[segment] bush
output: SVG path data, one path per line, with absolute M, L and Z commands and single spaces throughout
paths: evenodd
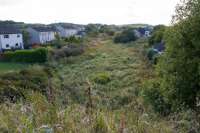
M 155 26 L 154 29 L 152 36 L 150 37 L 148 41 L 149 41 L 149 45 L 151 46 L 158 43 L 162 42 L 164 38 L 164 34 L 166 30 L 167 27 L 163 25 L 157 25 L 159 26 Z
M 66 57 L 75 56 L 81 55 L 84 51 L 84 46 L 83 45 L 71 44 L 67 46 L 66 46 L 61 49 L 57 50 L 54 50 L 53 53 L 52 52 L 54 58 L 57 59 Z
M 107 124 L 105 119 L 102 113 L 98 114 L 98 115 L 95 122 L 94 123 L 93 128 L 93 132 L 98 133 L 108 133 L 109 131 L 108 124 Z
M 20 50 L 12 52 L 6 52 L 2 55 L 1 60 L 2 61 L 9 62 L 13 62 L 28 63 L 43 63 L 47 61 L 48 57 L 48 50 L 44 48 L 37 48 L 39 49 L 25 50 Z
M 168 115 L 170 113 L 171 109 L 170 103 L 169 105 L 164 98 L 164 96 L 160 88 L 160 85 L 158 81 L 156 80 L 150 80 L 152 81 L 148 81 L 144 84 L 142 92 L 142 96 L 144 97 L 145 102 L 150 103 L 152 106 L 154 110 L 155 111 L 162 115 Z
M 157 71 L 161 79 L 161 84 L 162 88 L 165 92 L 166 97 L 171 104 L 173 104 L 173 108 L 177 108 L 183 105 L 192 109 L 197 109 L 200 97 L 200 58 L 199 54 L 200 48 L 200 40 L 199 38 L 200 32 L 198 27 L 200 27 L 200 9 L 199 11 L 200 4 L 200 0 L 187 0 L 180 4 L 180 7 L 177 7 L 177 13 L 175 18 L 177 23 L 169 28 L 168 29 L 165 34 L 166 49 L 165 52 L 159 60 L 158 64 Z
M 111 81 L 111 79 L 110 74 L 106 73 L 99 73 L 95 75 L 93 79 L 96 83 L 102 84 L 106 84 Z
M 79 37 L 72 36 L 64 39 L 66 41 L 64 42 L 73 43 L 82 43 L 83 41 L 83 39 Z
M 115 31 L 111 30 L 107 30 L 109 31 L 106 31 L 106 34 L 110 36 L 114 36 L 115 35 Z
M 47 95 L 47 90 L 46 90 L 48 74 L 43 70 L 43 68 L 38 66 L 38 67 L 35 66 L 30 69 L 26 69 L 21 71 L 18 73 L 9 73 L 2 75 L 0 75 L 0 103 L 5 101 L 8 100 L 12 102 L 16 102 L 18 100 L 22 98 L 23 99 L 25 98 L 25 94 L 30 93 L 28 92 L 34 91 L 39 92 L 45 95 Z
M 147 56 L 149 60 L 153 60 L 154 58 L 158 53 L 158 51 L 157 51 L 152 48 L 150 48 L 149 50 L 148 48 L 147 55 Z
M 115 36 L 117 37 L 114 38 L 114 42 L 117 43 L 126 43 L 137 40 L 137 38 L 135 34 L 134 29 L 129 29 L 127 30 L 126 30 L 121 33 Z

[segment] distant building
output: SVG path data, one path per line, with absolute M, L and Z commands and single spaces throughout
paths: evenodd
M 58 33 L 61 37 L 66 38 L 71 36 L 75 36 L 79 31 L 79 29 L 67 26 L 62 26 L 58 25 L 57 27 L 56 25 L 56 29 Z
M 153 29 L 150 27 L 140 27 L 142 28 L 138 28 L 137 31 L 140 33 L 141 37 L 150 37 Z
M 14 27 L 8 26 L 1 26 L 0 29 L 0 51 L 15 49 L 22 49 L 24 48 L 23 41 L 23 37 L 21 31 Z
M 162 54 L 163 53 L 165 49 L 165 44 L 163 40 L 162 42 L 158 43 L 153 46 L 153 49 L 159 53 L 160 54 Z
M 43 26 L 45 27 L 31 27 L 27 28 L 27 32 L 29 33 L 30 37 L 30 44 L 44 44 L 52 41 L 55 40 L 55 32 L 51 27 L 47 27 Z
M 152 33 L 148 30 L 146 30 L 144 36 L 146 37 L 150 37 L 151 36 L 150 33 Z

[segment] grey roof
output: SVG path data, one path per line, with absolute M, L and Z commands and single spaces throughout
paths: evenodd
M 0 26 L 0 34 L 17 34 L 21 33 L 21 31 L 15 27 L 13 26 Z
M 34 29 L 39 32 L 54 32 L 56 30 L 54 28 L 50 27 L 31 27 Z

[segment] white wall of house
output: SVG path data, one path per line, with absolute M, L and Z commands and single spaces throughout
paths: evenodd
M 32 44 L 39 44 L 40 42 L 39 33 L 35 30 L 31 28 L 28 28 L 27 31 L 29 34 L 30 38 L 29 39 L 29 43 Z
M 22 49 L 24 48 L 23 43 L 23 38 L 21 33 L 17 34 L 1 34 L 0 37 L 0 46 L 1 44 L 0 49 L 3 50 L 18 49 Z
M 65 29 L 64 28 L 60 26 L 56 26 L 56 28 L 60 37 L 66 37 L 65 33 Z
M 68 28 L 64 28 L 61 26 L 56 26 L 57 29 L 60 36 L 63 37 L 67 37 L 74 36 L 79 32 L 77 31 L 79 30 L 75 29 L 70 28 L 72 29 Z
M 36 30 L 32 28 L 28 28 L 27 31 L 29 32 L 30 38 L 30 43 L 33 44 L 44 44 L 51 41 L 55 40 L 55 32 L 51 31 L 47 32 L 42 32 L 36 31 Z
M 75 35 L 79 32 L 78 31 L 77 29 L 65 29 L 65 33 L 66 37 L 74 36 Z
M 55 33 L 53 32 L 41 32 L 39 33 L 40 43 L 42 43 L 42 44 L 55 40 Z

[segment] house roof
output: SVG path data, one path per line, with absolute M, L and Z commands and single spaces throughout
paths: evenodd
M 21 31 L 15 27 L 13 26 L 0 26 L 0 34 L 16 34 L 21 33 Z
M 56 30 L 51 27 L 32 27 L 33 29 L 39 32 L 52 32 Z

